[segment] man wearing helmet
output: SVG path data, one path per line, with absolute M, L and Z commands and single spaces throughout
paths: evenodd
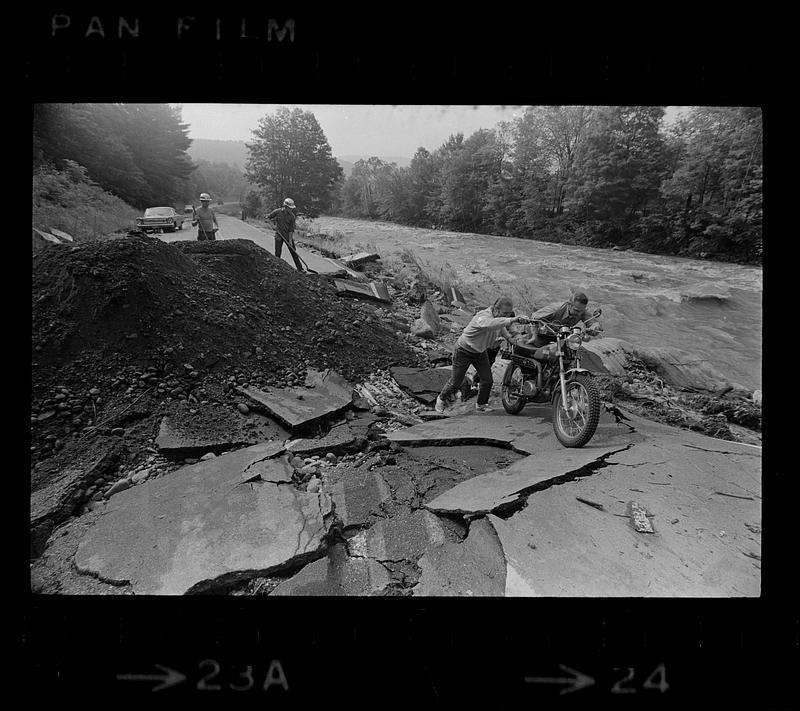
M 303 267 L 296 253 L 296 249 L 293 237 L 296 219 L 294 212 L 295 204 L 291 198 L 286 198 L 283 203 L 282 207 L 274 210 L 266 216 L 266 221 L 274 220 L 275 228 L 275 256 L 280 258 L 284 241 L 290 248 L 290 252 L 295 265 L 298 271 L 303 271 Z
M 217 219 L 214 210 L 210 207 L 211 197 L 208 193 L 202 193 L 200 196 L 201 207 L 196 210 L 191 224 L 198 227 L 197 240 L 215 240 L 215 233 L 218 229 Z

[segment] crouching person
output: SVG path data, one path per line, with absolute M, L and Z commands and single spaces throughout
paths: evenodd
M 474 366 L 480 378 L 480 383 L 476 406 L 477 410 L 483 412 L 491 411 L 488 402 L 492 384 L 491 366 L 487 350 L 495 344 L 498 336 L 511 337 L 506 328 L 516 322 L 524 319 L 513 315 L 513 304 L 510 298 L 503 296 L 498 299 L 492 307 L 480 311 L 475 314 L 458 339 L 454 350 L 451 376 L 436 400 L 435 409 L 442 414 L 451 403 L 455 392 L 460 389 L 470 364 Z

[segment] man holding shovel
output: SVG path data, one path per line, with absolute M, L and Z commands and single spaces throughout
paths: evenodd
M 215 241 L 215 232 L 219 229 L 214 209 L 210 207 L 211 198 L 208 193 L 202 193 L 200 196 L 201 207 L 195 210 L 194 217 L 191 224 L 198 227 L 197 240 L 207 240 Z
M 286 198 L 283 203 L 282 207 L 274 210 L 266 216 L 266 221 L 274 220 L 275 228 L 275 256 L 280 258 L 284 241 L 288 247 L 297 270 L 303 272 L 303 266 L 297 253 L 293 237 L 296 219 L 294 212 L 295 204 L 291 198 Z

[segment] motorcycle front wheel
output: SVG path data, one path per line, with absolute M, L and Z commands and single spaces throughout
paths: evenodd
M 503 378 L 501 390 L 501 396 L 503 407 L 509 414 L 516 415 L 523 409 L 526 403 L 526 397 L 521 394 L 523 383 L 523 375 L 520 367 L 512 362 L 510 362 L 507 367 Z
M 560 386 L 556 392 L 553 403 L 553 426 L 556 437 L 563 446 L 570 448 L 582 447 L 591 440 L 596 430 L 599 421 L 600 411 L 600 396 L 594 381 L 589 375 L 577 374 L 569 379 L 566 383 L 567 409 L 562 408 L 562 397 Z

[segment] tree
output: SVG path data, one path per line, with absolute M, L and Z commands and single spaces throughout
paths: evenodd
M 188 179 L 194 167 L 186 151 L 191 144 L 188 134 L 188 125 L 181 122 L 180 111 L 165 104 L 127 104 L 126 109 L 127 126 L 126 141 L 135 163 L 141 170 L 148 187 L 147 202 L 152 205 L 165 202 L 170 203 L 183 197 Z
M 323 132 L 313 113 L 279 107 L 274 115 L 263 116 L 253 134 L 254 141 L 246 144 L 249 153 L 244 174 L 250 182 L 261 187 L 265 191 L 264 201 L 266 205 L 280 205 L 285 197 L 292 197 L 301 212 L 314 216 L 331 207 L 338 183 L 342 178 L 342 169 L 332 156 L 331 149 Z
M 480 232 L 484 226 L 484 198 L 491 182 L 501 174 L 502 155 L 493 130 L 480 129 L 463 142 L 461 149 L 455 152 L 445 166 L 442 183 L 442 211 L 448 223 L 457 228 Z
M 391 193 L 397 189 L 393 175 L 397 168 L 396 164 L 388 164 L 373 155 L 367 160 L 361 159 L 354 164 L 351 174 L 345 184 L 343 195 L 345 213 L 354 216 L 377 218 L 393 212 Z
M 607 236 L 603 239 L 613 241 L 625 235 L 627 230 L 641 217 L 645 215 L 650 204 L 658 199 L 661 182 L 668 175 L 668 155 L 664 138 L 658 131 L 665 111 L 660 107 L 629 107 L 622 106 L 600 109 L 593 118 L 585 140 L 580 145 L 575 157 L 574 171 L 567 186 L 565 209 L 570 209 L 576 216 L 602 222 Z
M 215 163 L 199 159 L 190 181 L 189 200 L 196 200 L 200 192 L 208 192 L 214 198 L 241 200 L 249 188 L 249 187 L 242 171 L 236 165 L 232 166 L 227 163 Z
M 34 161 L 51 161 L 58 167 L 63 167 L 66 161 L 71 160 L 85 167 L 89 176 L 106 190 L 139 207 L 169 204 L 184 197 L 188 178 L 193 167 L 186 152 L 191 142 L 187 135 L 188 126 L 182 123 L 179 111 L 163 104 L 37 104 L 34 108 Z
M 431 224 L 433 217 L 428 209 L 429 201 L 436 191 L 436 167 L 433 157 L 424 147 L 419 147 L 412 159 L 408 171 L 408 208 L 412 224 Z
M 758 260 L 761 250 L 763 133 L 760 108 L 696 107 L 674 127 L 671 137 L 676 157 L 674 171 L 660 188 L 673 224 L 672 237 L 677 247 L 690 252 L 729 252 L 741 258 Z

